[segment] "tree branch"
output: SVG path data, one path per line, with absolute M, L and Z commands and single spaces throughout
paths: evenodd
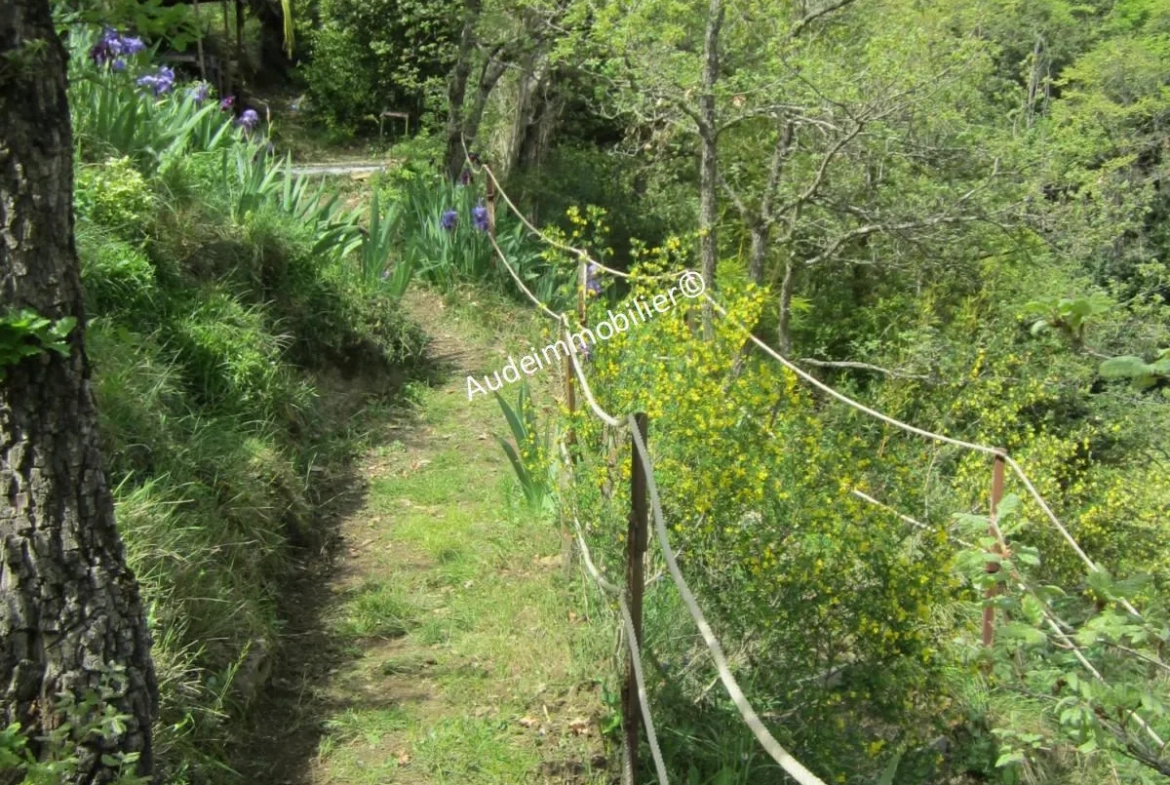
M 837 0 L 816 11 L 812 12 L 796 22 L 787 35 L 787 40 L 792 40 L 798 36 L 810 25 L 817 20 L 852 4 L 856 0 Z
M 892 370 L 866 363 L 853 361 L 828 361 L 809 358 L 801 358 L 795 362 L 818 367 L 859 369 L 878 372 L 894 378 L 903 378 L 931 382 L 935 381 L 929 376 L 896 370 Z

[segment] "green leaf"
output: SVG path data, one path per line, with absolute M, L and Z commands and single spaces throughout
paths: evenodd
M 1100 365 L 1098 371 L 1101 376 L 1108 379 L 1134 378 L 1152 373 L 1152 366 L 1148 365 L 1140 357 L 1132 356 L 1120 356 L 1103 361 Z
M 890 761 L 887 765 L 878 781 L 877 785 L 893 785 L 894 779 L 904 752 L 899 751 Z
M 999 768 L 1022 762 L 1026 759 L 1022 751 L 1011 750 L 1010 748 L 1000 754 L 995 763 L 995 767 Z
M 1010 622 L 999 628 L 1004 640 L 1017 640 L 1027 647 L 1035 647 L 1044 645 L 1047 641 L 1047 636 L 1036 628 L 1021 622 Z

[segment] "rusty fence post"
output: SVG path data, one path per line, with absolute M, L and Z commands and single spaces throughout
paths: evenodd
M 991 552 L 1001 557 L 1004 555 L 997 520 L 997 515 L 1003 492 L 1005 469 L 1005 462 L 1003 453 L 998 453 L 994 456 L 989 519 L 989 535 L 995 539 Z M 982 640 L 985 647 L 990 647 L 994 639 L 994 630 L 995 608 L 989 603 L 998 593 L 998 584 L 986 589 L 983 617 Z M 995 574 L 1000 570 L 1001 564 L 996 559 L 989 559 L 984 570 L 989 574 Z
M 643 640 L 642 627 L 644 583 L 643 564 L 647 547 L 648 527 L 647 478 L 631 433 L 630 441 L 631 467 L 631 503 L 627 531 L 627 601 L 634 630 L 635 640 L 640 650 Z M 636 776 L 641 717 L 632 654 L 628 652 L 626 680 L 623 692 L 623 721 L 629 753 L 629 768 Z M 636 413 L 635 420 L 644 445 L 647 443 L 648 420 L 646 413 Z

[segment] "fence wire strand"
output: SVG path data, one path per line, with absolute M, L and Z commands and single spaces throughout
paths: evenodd
M 769 355 L 808 383 L 839 401 L 871 417 L 904 431 L 932 440 L 1003 459 L 1012 469 L 1049 520 L 1085 565 L 1093 572 L 1101 572 L 1100 567 L 1088 556 L 1055 514 L 1018 463 L 1002 449 L 956 439 L 908 424 L 870 408 L 822 382 L 777 352 L 758 338 L 740 322 L 733 317 L 708 293 L 704 292 L 703 296 L 721 316 L 741 329 L 744 335 Z M 1134 617 L 1141 619 L 1142 615 L 1124 598 L 1119 601 Z
M 716 664 L 720 678 L 742 717 L 766 751 L 800 785 L 825 785 L 825 783 L 791 755 L 768 731 L 748 701 L 731 672 L 721 646 L 696 601 L 679 568 L 668 539 L 652 464 L 633 415 L 629 415 L 629 423 L 637 454 L 645 472 L 658 539 L 667 562 L 668 569 Z
M 583 372 L 575 360 L 576 350 L 568 317 L 551 310 L 531 292 L 510 263 L 493 236 L 489 236 L 493 249 L 522 292 L 544 313 L 558 322 L 564 331 L 569 351 L 567 358 L 595 416 L 608 425 L 619 428 L 629 425 L 638 458 L 645 470 L 656 532 L 671 575 L 715 662 L 720 678 L 746 724 L 770 756 L 800 785 L 822 785 L 826 784 L 796 759 L 772 736 L 752 707 L 731 672 L 721 646 L 682 575 L 667 537 L 653 466 L 632 414 L 626 422 L 606 412 L 597 402 Z M 738 327 L 750 341 L 810 385 L 863 414 L 910 434 L 1004 460 L 1067 544 L 1092 573 L 1101 571 L 1055 514 L 1018 462 L 1002 449 L 950 437 L 905 423 L 871 408 L 830 387 L 768 346 L 725 310 L 708 291 L 702 295 L 721 316 Z M 629 646 L 643 719 L 661 785 L 667 785 L 667 776 L 652 721 L 633 624 L 621 588 L 604 578 L 592 560 L 578 520 L 574 517 L 577 539 L 587 570 L 603 591 L 617 595 Z M 503 190 L 493 171 L 485 163 L 482 167 L 506 204 L 530 232 L 547 244 L 570 253 L 612 275 L 632 280 L 658 280 L 677 277 L 680 273 L 635 276 L 599 263 L 585 251 L 551 238 L 532 224 Z M 1062 628 L 1046 607 L 1042 608 L 1045 621 L 1063 645 L 1098 682 L 1108 683 Z M 854 488 L 853 494 L 922 529 L 930 528 Z M 1167 743 L 1133 710 L 1130 715 L 1161 749 Z M 1128 600 L 1121 598 L 1120 604 L 1137 619 L 1143 617 Z M 632 781 L 628 748 L 623 765 L 623 778 Z M 1030 591 L 1022 582 L 1017 585 L 1024 591 Z M 468 165 L 472 163 L 464 145 Z

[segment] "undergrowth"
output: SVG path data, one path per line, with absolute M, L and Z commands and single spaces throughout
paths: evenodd
M 162 699 L 154 741 L 164 780 L 175 783 L 239 781 L 224 764 L 226 749 L 262 688 L 280 633 L 276 599 L 304 549 L 321 547 L 326 536 L 323 512 L 356 449 L 371 402 L 393 397 L 424 355 L 423 333 L 400 315 L 396 291 L 360 270 L 359 258 L 377 255 L 359 229 L 359 215 L 348 214 L 266 154 L 260 132 L 240 128 L 208 98 L 200 101 L 183 85 L 156 97 L 135 86 L 134 75 L 147 64 L 131 61 L 122 73 L 86 59 L 90 37 L 75 29 L 71 102 L 77 139 L 76 234 L 89 317 L 87 344 L 119 524 L 130 561 L 146 598 Z M 323 397 L 323 378 L 340 378 L 363 392 L 343 406 Z

